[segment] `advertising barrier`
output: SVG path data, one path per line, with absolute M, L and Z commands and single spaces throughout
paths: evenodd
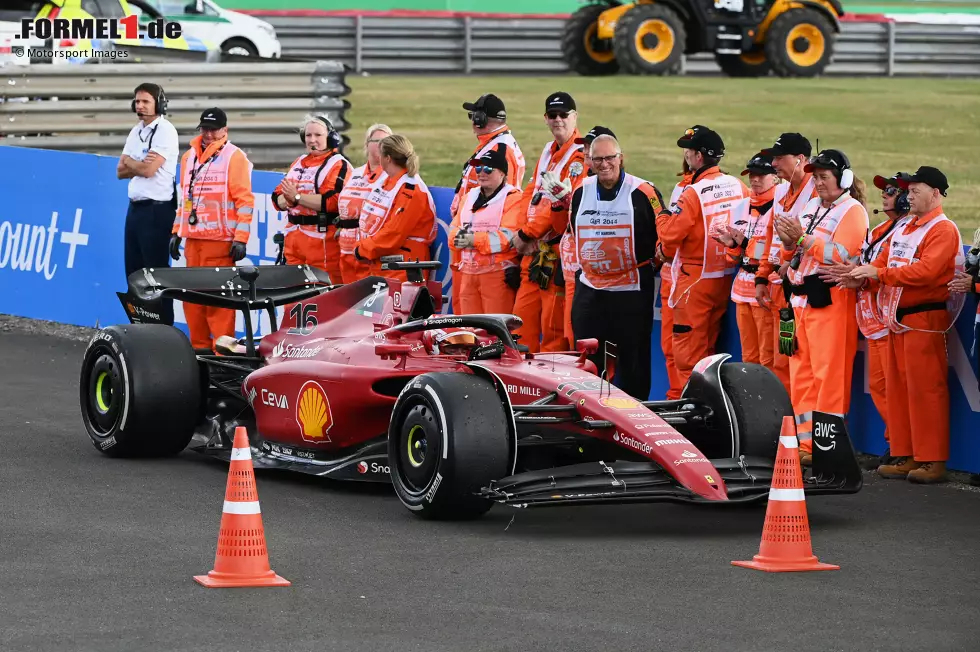
M 0 197 L 5 198 L 0 213 L 0 313 L 90 327 L 128 322 L 115 292 L 126 290 L 123 259 L 123 230 L 128 201 L 126 181 L 115 179 L 116 157 L 0 146 Z M 950 468 L 980 473 L 980 392 L 970 349 L 973 343 L 974 305 L 970 298 L 948 340 L 951 425 Z M 270 195 L 283 176 L 279 173 L 254 171 L 252 180 L 256 201 L 246 259 L 239 264 L 274 264 L 279 249 L 272 239 L 285 225 L 285 215 L 272 207 Z M 855 362 L 848 426 L 857 449 L 879 455 L 884 449 L 883 424 L 870 398 L 863 340 Z M 447 241 L 451 188 L 431 188 L 437 208 L 439 233 L 432 255 L 444 264 L 435 277 L 444 282 L 444 294 L 452 293 Z M 653 382 L 650 399 L 663 399 L 667 389 L 663 354 L 660 345 L 659 291 L 655 314 L 651 363 Z M 719 349 L 741 357 L 733 303 L 725 317 Z M 268 317 L 254 312 L 258 337 L 269 332 Z M 176 325 L 186 331 L 181 304 L 175 301 Z M 244 321 L 240 313 L 236 321 L 241 336 Z M 184 257 L 172 264 L 183 266 Z

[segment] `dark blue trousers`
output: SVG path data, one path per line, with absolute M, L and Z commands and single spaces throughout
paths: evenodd
M 176 212 L 172 201 L 146 201 L 130 202 L 125 223 L 125 267 L 127 279 L 133 272 L 147 267 L 166 268 L 170 265 L 169 243 Z M 161 300 L 160 314 L 162 321 L 169 325 L 173 325 L 173 303 L 171 299 Z

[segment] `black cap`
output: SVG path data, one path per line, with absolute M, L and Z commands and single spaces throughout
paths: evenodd
M 597 125 L 583 136 L 575 139 L 575 144 L 591 144 L 599 135 L 607 135 L 614 138 L 616 137 L 613 131 L 606 127 Z
M 876 175 L 873 180 L 873 184 L 880 190 L 884 190 L 887 186 L 902 188 L 901 182 L 905 182 L 907 184 L 911 174 L 904 172 L 898 172 L 894 175 L 886 178 L 880 175 Z
M 920 166 L 916 172 L 904 183 L 900 181 L 901 187 L 907 188 L 910 183 L 918 182 L 923 183 L 939 190 L 944 197 L 949 186 L 945 174 L 937 168 L 929 166 Z
M 481 95 L 474 103 L 466 102 L 461 106 L 468 111 L 483 111 L 488 117 L 502 120 L 506 120 L 506 112 L 504 103 L 498 96 L 491 94 Z
M 469 161 L 470 166 L 488 166 L 500 170 L 506 174 L 508 170 L 508 165 L 505 153 L 501 148 L 497 147 L 484 153 L 478 158 L 474 158 Z
M 839 180 L 842 171 L 851 167 L 849 160 L 845 154 L 839 150 L 830 149 L 820 151 L 817 156 L 810 158 L 804 168 L 804 172 L 811 172 L 815 169 L 829 169 L 837 172 Z
M 708 156 L 719 158 L 724 155 L 724 143 L 720 135 L 716 132 L 702 125 L 695 125 L 685 131 L 684 135 L 678 139 L 677 144 L 680 148 L 697 150 Z
M 762 150 L 762 153 L 770 156 L 793 155 L 803 155 L 809 157 L 812 152 L 812 147 L 808 139 L 801 134 L 793 132 L 781 134 L 772 147 Z
M 776 170 L 772 167 L 772 156 L 767 155 L 760 151 L 748 161 L 745 168 L 741 174 L 743 176 L 750 174 L 763 175 L 772 174 L 776 174 Z
M 568 112 L 576 110 L 576 105 L 574 100 L 571 95 L 565 92 L 557 92 L 547 96 L 545 103 L 545 113 L 552 111 L 561 111 Z
M 227 126 L 227 117 L 224 111 L 219 108 L 215 107 L 205 110 L 201 115 L 200 121 L 198 128 L 220 129 Z

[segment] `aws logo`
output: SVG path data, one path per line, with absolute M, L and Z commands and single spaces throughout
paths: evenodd
M 297 422 L 301 429 L 302 440 L 314 443 L 332 442 L 328 433 L 333 424 L 332 414 L 328 397 L 322 387 L 315 381 L 308 381 L 301 388 L 296 402 L 297 408 Z

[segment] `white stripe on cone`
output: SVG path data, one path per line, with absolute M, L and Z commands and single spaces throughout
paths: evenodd
M 798 444 L 796 436 L 780 436 L 779 440 L 783 447 L 788 448 L 798 448 Z
M 805 501 L 803 489 L 784 489 L 770 488 L 769 499 L 771 501 L 800 502 Z
M 224 501 L 223 512 L 229 514 L 241 514 L 245 515 L 250 514 L 260 514 L 260 505 L 258 501 L 247 501 L 243 502 L 235 501 Z
M 231 455 L 231 461 L 249 460 L 251 459 L 250 452 L 250 448 L 233 448 Z

